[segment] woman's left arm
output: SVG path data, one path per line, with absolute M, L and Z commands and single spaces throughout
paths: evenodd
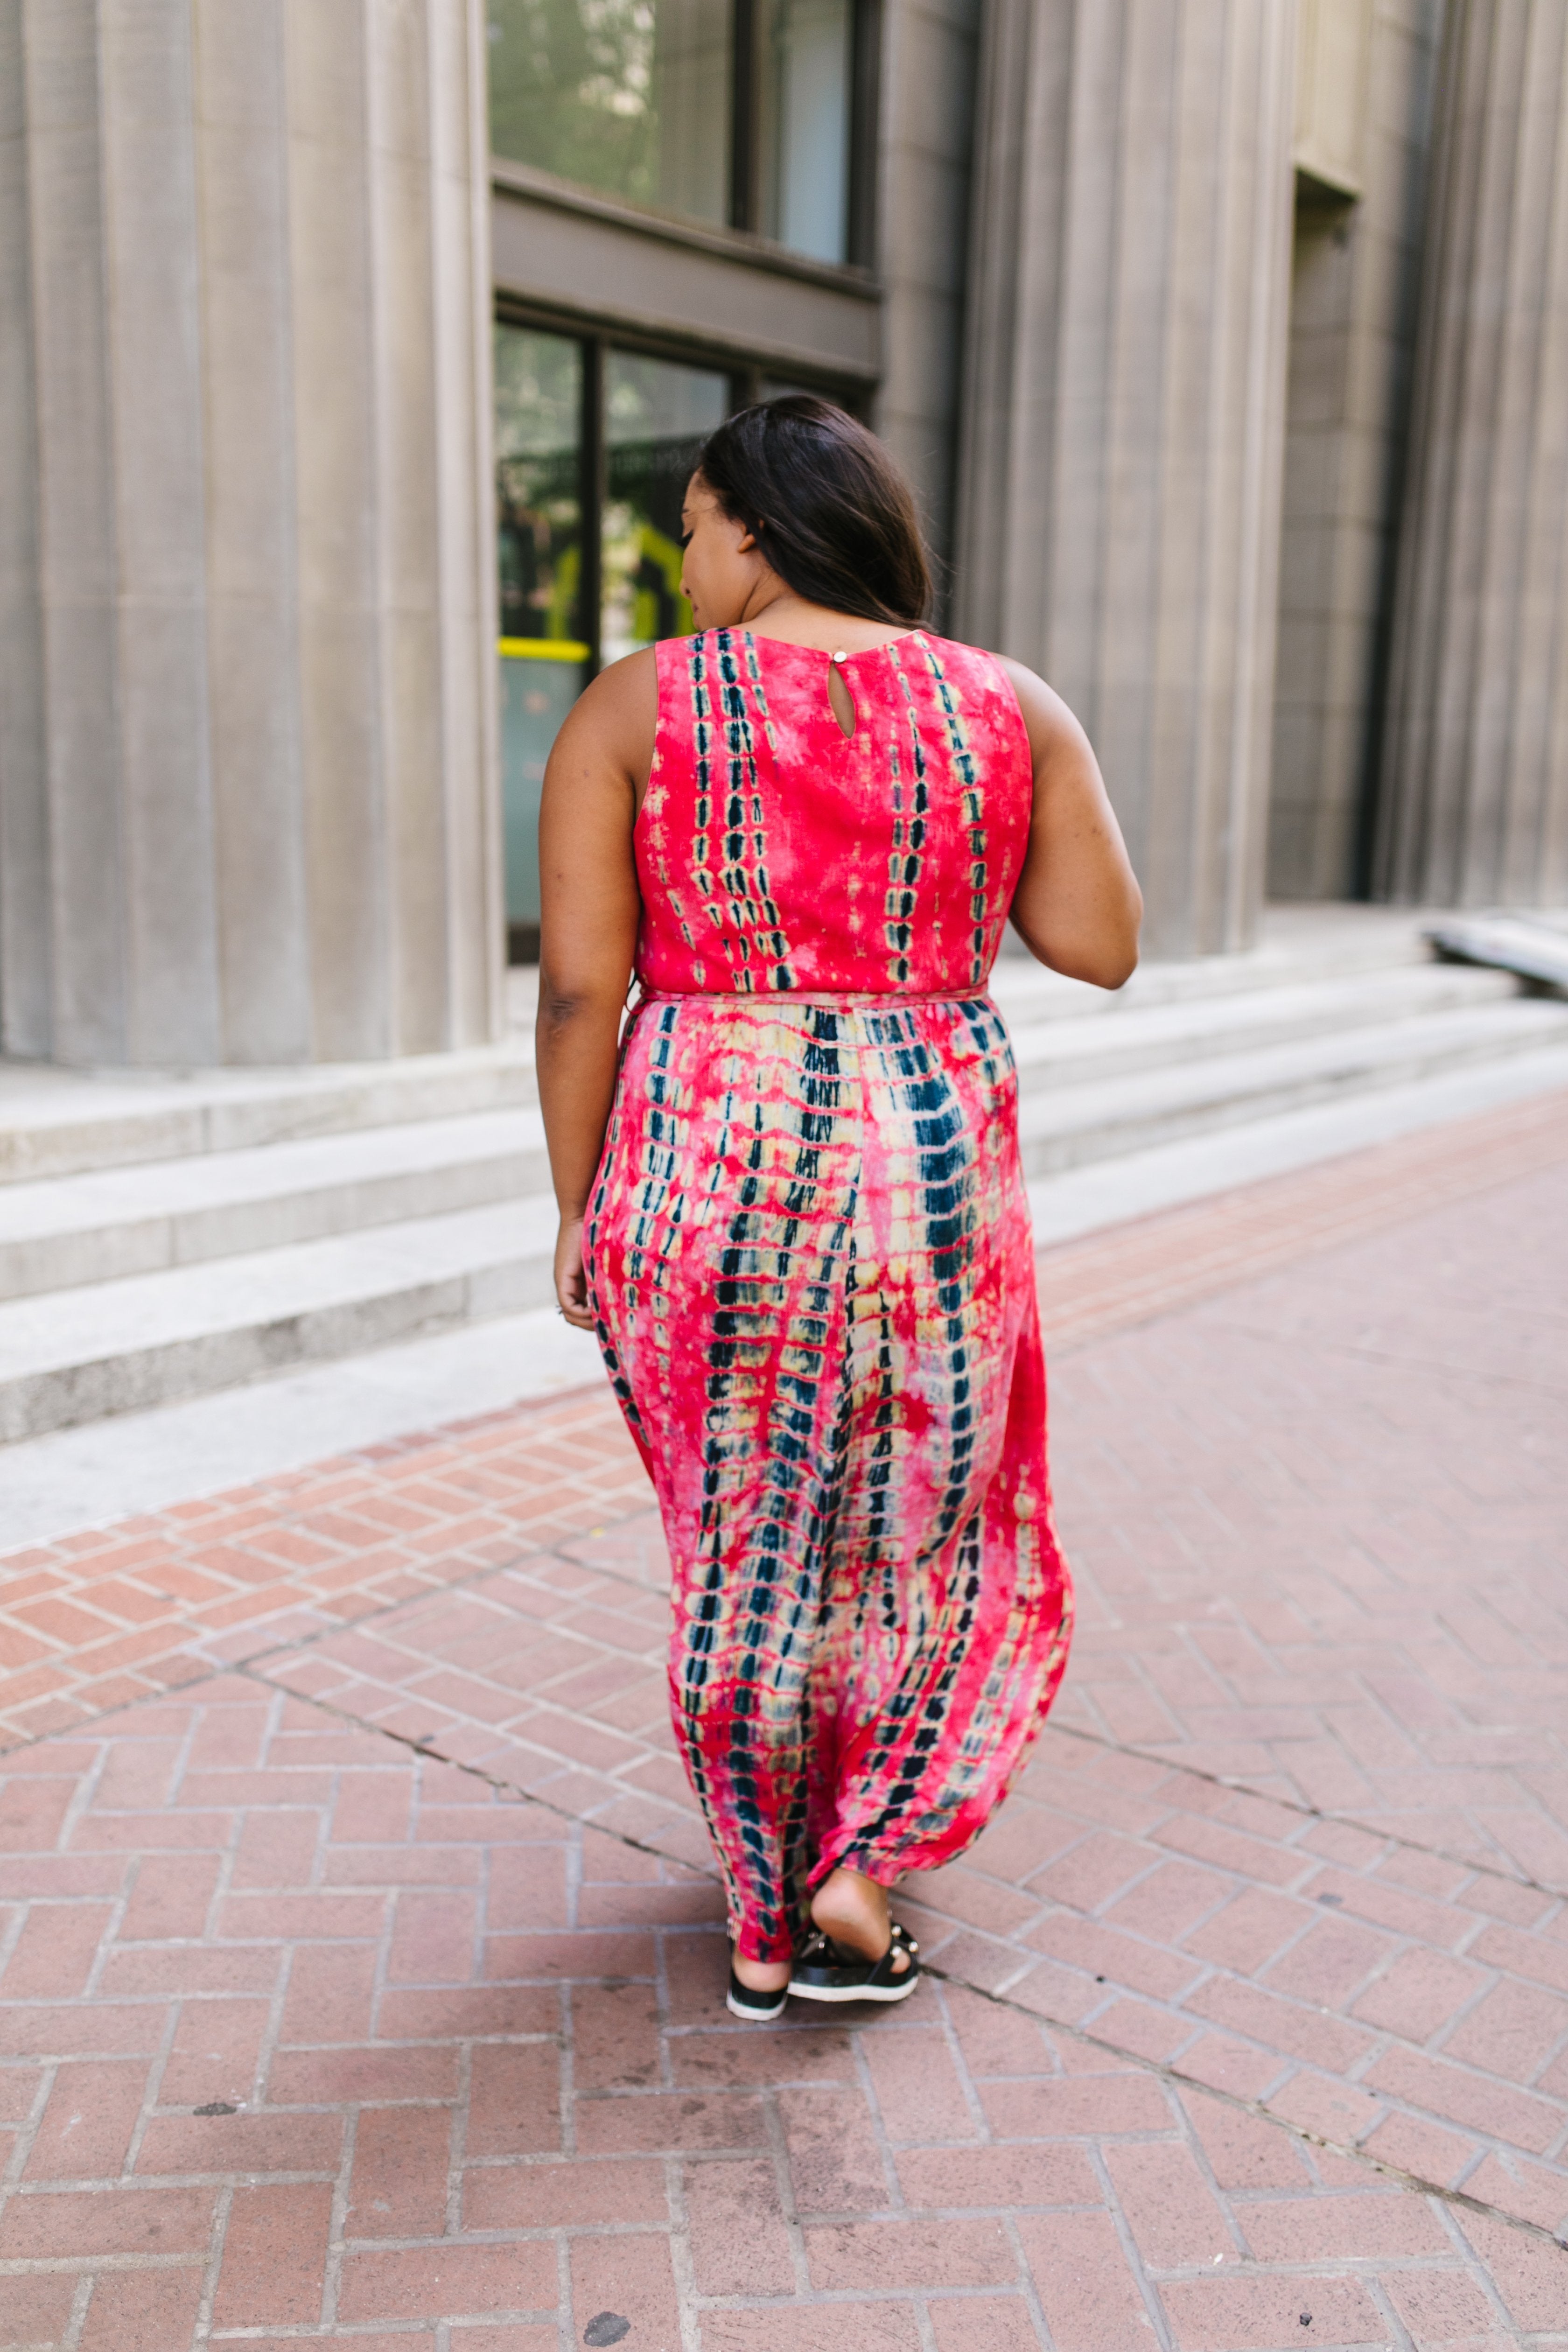
M 561 729 L 546 766 L 540 825 L 542 930 L 536 1057 L 540 1099 L 561 1223 L 555 1258 L 555 1294 L 565 1319 L 583 1329 L 594 1328 L 582 1254 L 584 1219 L 613 1103 L 621 1020 L 634 962 L 640 906 L 632 843 L 638 796 L 651 762 L 657 718 L 657 658 L 650 649 L 618 662 L 589 685 Z
M 1033 756 L 1034 793 L 1029 845 L 1010 911 L 1012 922 L 1036 959 L 1064 974 L 1109 989 L 1120 988 L 1136 969 L 1142 899 L 1093 751 L 1080 724 L 1060 697 L 1026 667 L 1008 658 L 1003 663 L 1017 694 Z

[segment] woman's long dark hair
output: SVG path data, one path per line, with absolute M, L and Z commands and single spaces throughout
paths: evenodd
M 931 596 L 931 571 L 910 486 L 881 442 L 847 412 L 822 397 L 793 394 L 745 409 L 721 425 L 704 444 L 695 469 L 727 514 L 751 530 L 773 569 L 798 595 L 841 613 L 912 627 L 925 620 Z

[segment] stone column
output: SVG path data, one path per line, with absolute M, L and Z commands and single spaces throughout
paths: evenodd
M 1175 956 L 1247 945 L 1260 895 L 1268 800 L 1289 278 L 1293 0 L 995 0 L 987 12 L 976 170 L 959 562 L 962 633 L 1029 662 L 1068 698 L 1094 739 L 1147 896 L 1146 949 Z
M 1322 5 L 1301 24 L 1320 36 L 1317 108 L 1308 76 L 1297 100 L 1298 173 L 1278 661 L 1268 872 L 1270 898 L 1339 899 L 1365 888 L 1367 795 L 1377 761 L 1417 313 L 1433 97 L 1444 0 L 1359 0 L 1365 37 L 1363 91 L 1322 92 L 1322 35 L 1331 17 Z M 1340 0 L 1340 30 L 1352 13 Z
M 883 290 L 881 311 L 883 372 L 875 411 L 876 426 L 911 479 L 941 570 L 939 615 L 945 613 L 953 549 L 955 473 L 963 341 L 965 257 L 981 11 L 978 0 L 885 0 L 879 15 L 881 140 L 877 199 L 877 268 Z
M 1568 15 L 1559 0 L 1451 0 L 1440 79 L 1410 459 L 1400 552 L 1377 849 L 1376 883 L 1385 896 L 1409 903 L 1557 905 L 1568 902 Z
M 479 0 L 0 0 L 0 301 L 26 331 L 0 381 L 0 1005 L 6 1051 L 78 1063 L 189 1065 L 375 1057 L 469 1045 L 495 1033 L 501 968 L 489 463 L 488 184 Z

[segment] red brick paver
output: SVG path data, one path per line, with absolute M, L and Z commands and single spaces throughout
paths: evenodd
M 647 1485 L 612 1401 L 595 1390 L 551 1405 L 525 1407 L 374 1448 L 255 1485 L 0 1556 L 0 1748 L 48 1731 L 68 1730 L 115 1706 L 174 1687 L 421 1592 L 446 1590 L 493 1564 L 522 1558 L 643 1505 Z
M 597 1399 L 514 1415 L 50 1552 L 140 1591 L 143 1565 L 102 1551 L 197 1543 L 210 1517 L 268 1605 L 235 1627 L 166 1621 L 184 1685 L 104 1712 L 90 1672 L 68 1686 L 70 1726 L 13 1754 L 0 1795 L 0 2136 L 11 2147 L 0 2218 L 0 2346 L 147 2352 L 214 2342 L 486 2352 L 571 2345 L 943 2352 L 1322 2346 L 1482 2352 L 1568 2336 L 1568 1836 L 1561 1422 L 1568 1242 L 1547 1123 L 1516 1132 L 1513 1181 L 1475 1131 L 1420 1139 L 1445 1174 L 1447 1206 L 1410 1213 L 1410 1171 L 1383 1156 L 1275 1187 L 1131 1229 L 1120 1272 L 1106 1236 L 1043 1260 L 1047 1320 L 1099 1315 L 1100 1337 L 1057 1352 L 1053 1402 L 1060 1517 L 1080 1578 L 1084 1627 L 1057 1720 L 974 1853 L 900 1898 L 941 1974 L 905 2011 L 740 2026 L 724 2012 L 718 1895 L 663 1719 L 661 1549 L 635 1462 Z M 86 1614 L 97 1601 L 69 1582 L 50 1597 Z
M 1419 2193 L 1215 2092 L 952 1984 L 932 1983 L 907 2011 L 742 2026 L 722 2010 L 720 1901 L 707 1874 L 652 1857 L 243 1675 L 136 1708 L 17 1757 L 0 1893 L 32 1933 L 42 1970 L 0 1985 L 8 2005 L 0 2100 L 12 2146 L 0 2235 L 0 2344 L 62 2346 L 85 2308 L 90 2342 L 118 2347 L 330 2340 L 405 2349 L 620 2341 L 651 2347 L 1105 2347 L 1551 2343 L 1567 2306 L 1568 2254 L 1468 2207 Z M 176 1853 L 202 1890 L 178 1917 L 135 1910 L 144 1873 Z M 461 1931 L 428 1934 L 431 1904 Z

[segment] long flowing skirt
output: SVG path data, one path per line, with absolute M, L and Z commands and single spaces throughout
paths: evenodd
M 736 1949 L 753 1959 L 787 1959 L 812 1886 L 841 1863 L 882 1882 L 950 1861 L 974 1839 L 1007 1787 L 1060 1682 L 1071 1634 L 1072 1587 L 1052 1524 L 1046 1451 L 1046 1400 L 1029 1222 L 1017 1149 L 1016 1076 L 1005 1023 L 990 1000 L 828 1003 L 689 995 L 645 1001 L 626 1038 L 612 1121 L 589 1203 L 585 1254 L 602 1351 L 658 1494 L 674 1574 L 669 1689 L 676 1735 L 724 1874 Z

